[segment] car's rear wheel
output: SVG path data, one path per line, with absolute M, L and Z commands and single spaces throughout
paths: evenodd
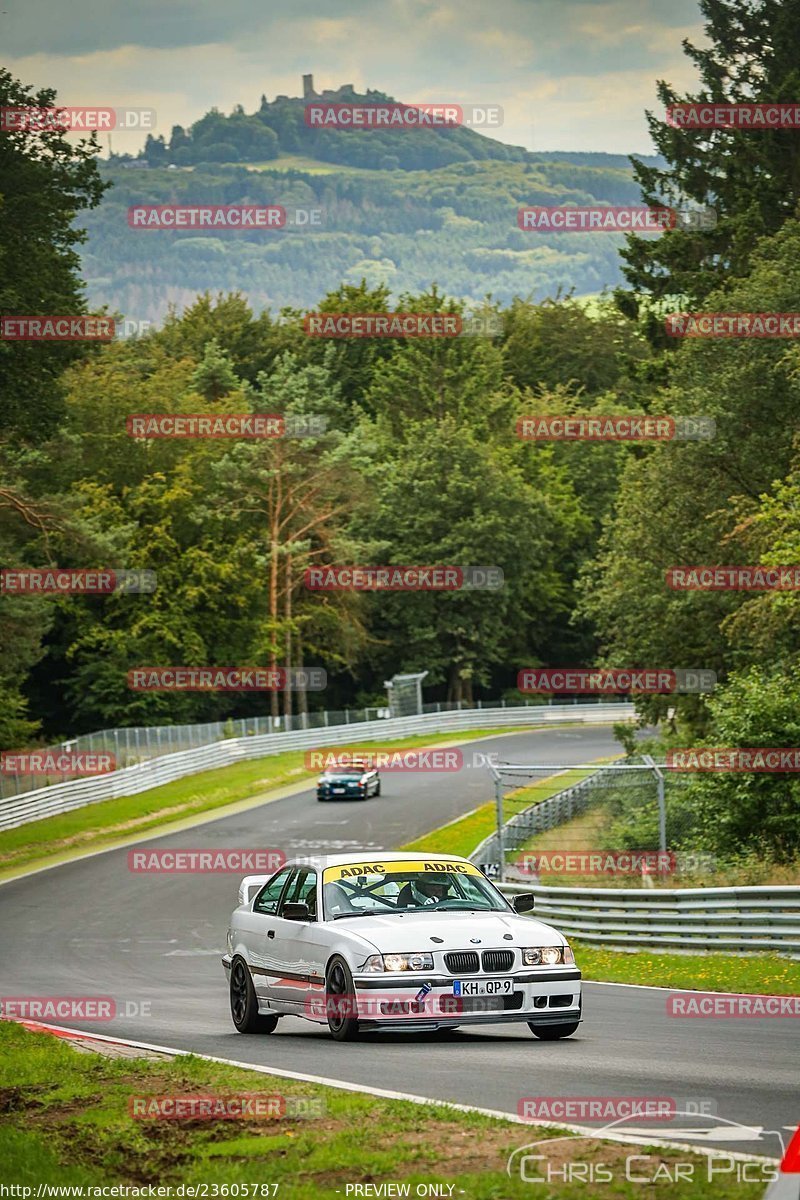
M 380 779 L 375 786 L 374 795 L 377 797 L 381 795 L 381 784 Z
M 528 1022 L 529 1028 L 538 1039 L 545 1040 L 556 1040 L 570 1036 L 575 1033 L 579 1026 L 579 1022 L 575 1022 L 558 1024 L 537 1024 L 534 1022 Z
M 356 1010 L 355 990 L 350 969 L 342 957 L 336 957 L 329 963 L 326 978 L 326 1009 L 328 1025 L 333 1038 L 340 1041 L 354 1040 L 358 1036 L 359 1024 L 357 1017 L 352 1015 Z
M 279 1019 L 277 1015 L 261 1015 L 258 1010 L 258 1003 L 251 977 L 246 964 L 243 959 L 236 957 L 231 964 L 230 987 L 230 1003 L 232 1020 L 239 1033 L 272 1033 L 276 1027 Z

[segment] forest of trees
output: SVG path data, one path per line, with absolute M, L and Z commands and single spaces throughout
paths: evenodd
M 121 565 L 157 571 L 156 593 L 95 598 L 0 598 L 0 746 L 112 725 L 193 721 L 266 711 L 265 697 L 129 692 L 125 672 L 135 664 L 235 663 L 326 666 L 330 689 L 309 701 L 324 707 L 370 702 L 393 671 L 428 670 L 432 695 L 467 699 L 513 693 L 517 669 L 538 664 L 697 667 L 715 669 L 720 682 L 713 697 L 652 698 L 640 704 L 643 721 L 678 708 L 664 735 L 687 744 L 796 747 L 800 713 L 800 601 L 796 592 L 678 592 L 665 586 L 665 570 L 684 563 L 800 564 L 800 347 L 788 339 L 671 340 L 661 334 L 664 313 L 688 305 L 703 311 L 800 312 L 800 227 L 796 132 L 669 131 L 655 115 L 651 123 L 665 166 L 635 168 L 646 197 L 666 194 L 719 210 L 717 229 L 628 239 L 618 295 L 588 309 L 566 294 L 540 298 L 548 266 L 531 259 L 529 287 L 500 297 L 490 265 L 480 294 L 442 291 L 428 260 L 420 259 L 419 285 L 402 295 L 355 263 L 307 304 L 278 303 L 266 312 L 234 271 L 218 295 L 194 285 L 195 297 L 145 338 L 96 348 L 1 342 L 0 545 L 6 565 Z M 49 249 L 20 262 L 11 219 L 0 226 L 0 254 L 18 282 L 2 294 L 4 312 L 83 311 L 73 219 L 94 221 L 95 247 L 113 239 L 107 216 L 120 201 L 118 185 L 106 197 L 91 145 L 76 149 L 51 132 L 43 155 L 19 132 L 0 143 L 7 213 L 21 212 L 49 178 L 48 205 L 36 208 Z M 699 56 L 702 98 L 796 100 L 800 0 L 762 0 L 747 6 L 701 0 L 712 48 Z M 778 857 L 800 850 L 800 785 L 792 775 L 704 776 L 687 793 L 695 831 L 712 828 L 731 851 L 760 842 Z M 496 563 L 507 581 L 499 592 L 383 595 L 308 592 L 301 577 L 308 563 Z M 496 338 L 325 341 L 303 335 L 303 307 L 332 311 L 451 311 L 486 294 L 503 327 Z M 514 430 L 520 414 L 590 411 L 712 416 L 714 439 L 649 445 L 521 442 Z M 131 412 L 322 414 L 325 434 L 265 442 L 134 440 L 125 431 Z M 523 202 L 535 202 L 541 187 L 578 189 L 576 164 L 505 164 L 503 171 L 532 172 Z M 365 240 L 388 237 L 368 224 L 382 221 L 357 189 L 348 203 Z M 445 192 L 455 242 L 472 221 L 453 180 Z M 447 169 L 477 172 L 490 221 L 499 204 L 484 162 Z M 158 171 L 134 188 L 141 202 L 168 202 Z M 21 84 L 0 75 L 1 103 L 22 103 Z M 320 199 L 324 182 L 298 176 L 290 186 Z M 481 260 L 461 242 L 466 271 L 474 278 Z M 410 210 L 431 200 L 404 184 Z M 216 202 L 234 202 L 225 176 L 219 180 Z M 428 245 L 447 244 L 442 225 L 433 222 Z M 629 196 L 630 180 L 619 171 L 620 198 Z M 331 198 L 344 205 L 342 176 Z
M 254 309 L 315 306 L 324 293 L 365 278 L 370 286 L 386 285 L 394 298 L 404 292 L 424 292 L 433 282 L 470 305 L 480 303 L 487 294 L 507 305 L 518 295 L 541 301 L 562 291 L 588 295 L 623 282 L 619 252 L 624 240 L 620 234 L 548 233 L 519 229 L 516 218 L 521 205 L 639 204 L 639 190 L 630 168 L 616 165 L 612 156 L 586 156 L 600 163 L 542 159 L 531 163 L 473 162 L 419 172 L 376 171 L 319 173 L 300 169 L 251 171 L 242 166 L 203 165 L 192 169 L 128 170 L 117 164 L 100 166 L 102 178 L 112 184 L 101 206 L 80 219 L 88 231 L 82 267 L 91 306 L 104 305 L 133 319 L 162 322 L 171 304 L 183 309 L 198 292 L 243 290 Z M 281 204 L 292 221 L 296 209 L 319 213 L 319 223 L 268 231 L 139 230 L 128 227 L 127 210 L 133 204 L 196 203 L 199 197 L 216 204 Z

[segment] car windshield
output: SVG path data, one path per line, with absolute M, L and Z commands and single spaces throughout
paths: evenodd
M 360 779 L 363 772 L 359 771 L 358 772 L 336 773 L 326 773 L 325 779 L 332 782 L 347 782 Z
M 481 911 L 509 912 L 509 907 L 504 899 L 472 864 L 415 863 L 353 864 L 326 869 L 323 879 L 323 900 L 326 919 L 334 920 L 366 914 L 397 914 L 410 912 Z

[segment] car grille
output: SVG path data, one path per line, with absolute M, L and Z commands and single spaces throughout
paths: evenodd
M 448 970 L 454 974 L 477 973 L 479 969 L 479 961 L 477 952 L 473 951 L 445 953 L 444 960 Z
M 482 962 L 483 970 L 487 972 L 505 972 L 511 970 L 514 960 L 514 955 L 513 951 L 505 949 L 484 951 L 482 955 Z

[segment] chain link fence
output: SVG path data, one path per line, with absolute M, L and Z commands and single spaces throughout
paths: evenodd
M 692 844 L 692 823 L 682 800 L 691 781 L 687 775 L 669 771 L 654 761 L 634 757 L 602 766 L 564 767 L 561 776 L 565 785 L 558 789 L 553 767 L 493 765 L 497 799 L 504 818 L 501 839 L 496 832 L 486 839 L 471 857 L 491 874 L 511 881 L 558 886 L 647 887 L 672 887 L 702 881 L 716 872 L 719 864 L 713 854 Z

